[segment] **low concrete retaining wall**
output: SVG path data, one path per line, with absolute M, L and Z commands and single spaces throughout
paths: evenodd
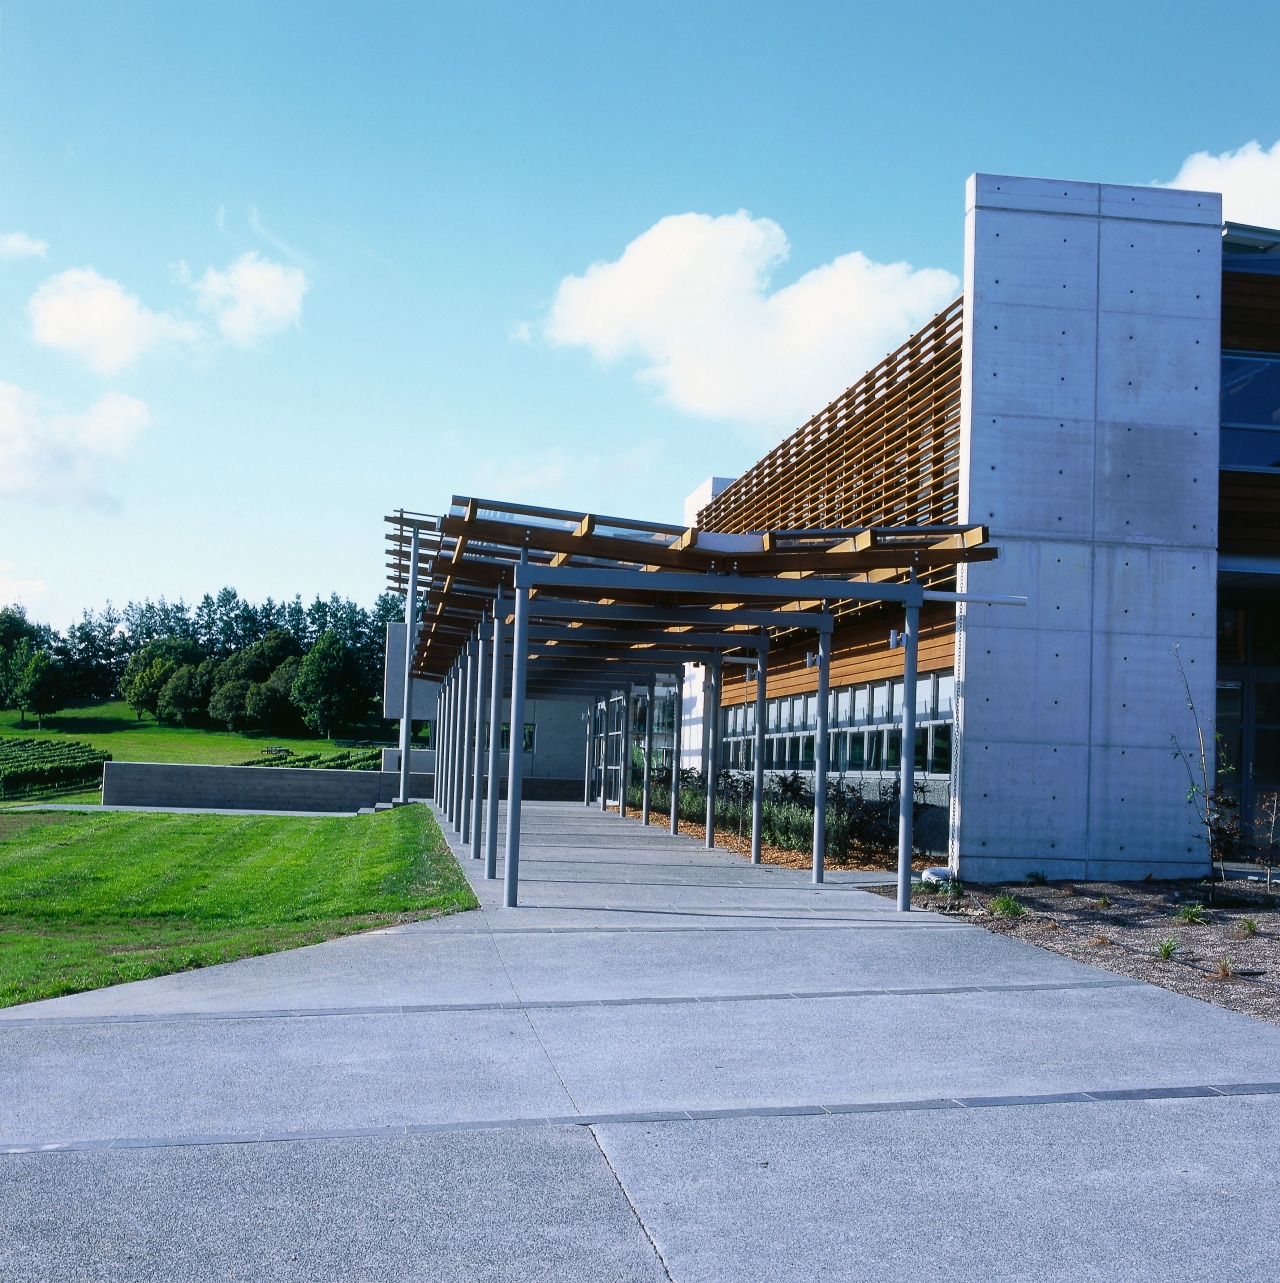
M 397 798 L 399 791 L 399 774 L 373 771 L 145 763 L 111 761 L 105 764 L 103 784 L 103 805 L 174 807 L 199 807 L 258 810 L 352 812 Z M 411 774 L 409 795 L 418 799 L 432 796 L 434 777 L 429 774 Z

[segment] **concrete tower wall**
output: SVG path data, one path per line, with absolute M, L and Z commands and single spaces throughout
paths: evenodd
M 1029 595 L 1030 607 L 960 607 L 956 643 L 957 705 L 950 857 L 961 876 L 984 881 L 1042 870 L 1054 877 L 1189 876 L 1207 869 L 1207 855 L 1187 812 L 1185 767 L 1172 756 L 1171 734 L 1189 746 L 1195 736 L 1171 650 L 1177 644 L 1209 733 L 1214 700 L 1220 300 L 1220 197 L 1216 194 L 974 175 L 967 192 L 960 520 L 987 523 L 1001 549 L 1000 561 L 961 569 L 962 590 Z

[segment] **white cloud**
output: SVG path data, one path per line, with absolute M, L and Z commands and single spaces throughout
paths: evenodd
M 795 426 L 835 397 L 957 295 L 961 283 L 948 271 L 874 262 L 855 251 L 811 271 L 789 286 L 769 292 L 770 275 L 789 255 L 788 239 L 777 223 L 742 212 L 719 217 L 691 213 L 665 217 L 630 243 L 617 261 L 593 264 L 583 275 L 566 277 L 560 284 L 545 330 L 556 344 L 584 346 L 603 362 L 634 355 L 643 362 L 638 375 L 684 412 L 774 428 Z
M 25 603 L 32 595 L 37 596 L 45 593 L 45 584 L 41 580 L 16 578 L 9 573 L 15 568 L 12 562 L 0 562 L 0 604 L 12 604 Z
M 22 232 L 12 232 L 10 233 L 0 233 L 0 261 L 9 261 L 33 257 L 44 257 L 47 253 L 48 245 L 46 241 L 36 239 Z
M 1207 152 L 1196 153 L 1186 158 L 1173 181 L 1162 186 L 1222 193 L 1224 220 L 1273 228 L 1280 227 L 1280 140 L 1268 152 L 1254 139 L 1236 150 L 1214 155 Z
M 105 393 L 83 414 L 65 414 L 31 393 L 13 384 L 0 383 L 0 493 L 49 500 L 102 497 L 101 465 L 121 457 L 150 423 L 150 411 L 143 402 L 118 392 Z
M 247 347 L 262 337 L 299 324 L 303 297 L 310 284 L 302 270 L 261 258 L 255 251 L 242 255 L 223 271 L 210 268 L 193 285 L 200 306 L 211 314 L 223 335 L 236 346 Z
M 150 311 L 116 281 L 105 278 L 89 267 L 62 271 L 39 287 L 27 305 L 35 341 L 81 358 L 99 373 L 110 376 L 133 364 L 146 352 L 165 343 L 194 341 L 199 335 L 195 326 L 174 316 Z

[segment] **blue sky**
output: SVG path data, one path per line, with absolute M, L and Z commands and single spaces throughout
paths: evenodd
M 1229 188 L 1227 216 L 1280 224 L 1280 101 L 1273 78 L 1280 47 L 1271 6 L 1181 4 L 598 4 L 66 3 L 0 4 L 0 595 L 59 625 L 109 599 L 192 596 L 230 583 L 250 597 L 339 592 L 368 602 L 382 586 L 382 515 L 398 505 L 436 512 L 455 491 L 679 521 L 683 497 L 710 473 L 736 474 L 959 291 L 965 177 L 976 169 L 1124 182 L 1174 181 L 1193 153 L 1211 154 L 1185 174 Z

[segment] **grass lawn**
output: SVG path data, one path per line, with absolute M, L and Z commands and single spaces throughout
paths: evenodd
M 274 737 L 259 733 L 237 733 L 219 730 L 191 729 L 158 724 L 148 714 L 140 722 L 132 709 L 121 700 L 71 709 L 44 719 L 44 731 L 37 731 L 34 719 L 28 716 L 25 727 L 19 724 L 20 714 L 15 710 L 0 711 L 0 736 L 64 737 L 84 741 L 112 754 L 115 760 L 213 764 L 239 764 L 262 756 L 262 750 L 269 746 L 285 746 L 298 753 L 338 752 L 338 746 L 322 739 Z
M 409 806 L 369 816 L 326 818 L 128 813 L 7 812 L 0 815 L 0 1007 L 66 994 L 309 944 L 373 927 L 475 907 L 476 899 L 426 806 Z

